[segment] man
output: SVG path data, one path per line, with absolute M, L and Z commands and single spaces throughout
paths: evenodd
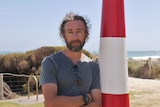
M 44 101 L 45 107 L 101 107 L 101 97 L 100 82 L 99 69 L 98 64 L 82 53 L 82 49 L 84 45 L 88 38 L 90 25 L 88 20 L 79 15 L 72 13 L 68 13 L 62 22 L 60 26 L 60 36 L 65 40 L 66 44 L 66 48 L 62 51 L 58 52 L 55 54 L 45 57 L 42 62 L 42 70 L 40 80 L 40 86 L 42 87 L 42 91 L 44 95 L 45 103 Z

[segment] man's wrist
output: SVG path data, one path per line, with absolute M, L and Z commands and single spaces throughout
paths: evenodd
M 86 92 L 84 95 L 83 93 L 83 97 L 84 105 L 88 105 L 90 101 L 90 98 L 87 94 Z

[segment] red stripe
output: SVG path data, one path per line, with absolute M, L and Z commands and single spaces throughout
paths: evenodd
M 129 95 L 127 94 L 117 94 L 119 95 L 115 94 L 104 94 L 103 92 L 102 97 L 102 107 L 129 107 Z
M 101 30 L 101 37 L 125 37 L 125 26 L 124 11 L 124 0 L 103 0 L 102 11 L 102 15 Z

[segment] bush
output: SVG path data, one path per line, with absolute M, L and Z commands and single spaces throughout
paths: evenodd
M 160 78 L 160 65 L 159 67 L 158 63 L 154 64 L 151 65 L 151 70 L 149 67 L 148 61 L 139 61 L 129 60 L 128 63 L 128 70 L 129 76 L 138 78 L 153 79 Z
M 139 61 L 128 61 L 128 70 L 129 76 L 134 77 L 139 77 L 140 73 L 140 69 L 141 65 Z

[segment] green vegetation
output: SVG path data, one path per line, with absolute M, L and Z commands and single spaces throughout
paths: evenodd
M 151 65 L 151 69 L 149 69 L 149 65 L 147 60 L 145 61 L 137 61 L 131 60 L 129 61 L 128 62 L 128 72 L 130 77 L 142 78 L 147 79 L 160 79 L 160 64 L 158 60 L 156 61 L 158 62 L 156 62 Z
M 15 103 L 9 102 L 0 102 L 0 107 L 44 107 L 43 103 L 31 104 L 22 104 L 24 105 Z
M 32 75 L 30 74 L 35 75 L 39 75 L 40 73 L 41 62 L 43 59 L 43 58 L 47 56 L 55 53 L 64 49 L 66 47 L 62 46 L 57 46 L 59 47 L 42 47 L 35 50 L 28 51 L 25 53 L 15 53 L 4 55 L 0 55 L 0 73 L 8 73 L 21 74 Z M 93 55 L 92 54 L 85 50 L 83 50 L 84 55 L 85 54 L 92 59 L 93 57 Z
M 149 91 L 130 91 L 129 95 L 130 93 L 130 103 L 131 107 L 160 107 L 157 105 L 160 105 L 159 98 L 160 100 L 160 93 L 153 92 Z

